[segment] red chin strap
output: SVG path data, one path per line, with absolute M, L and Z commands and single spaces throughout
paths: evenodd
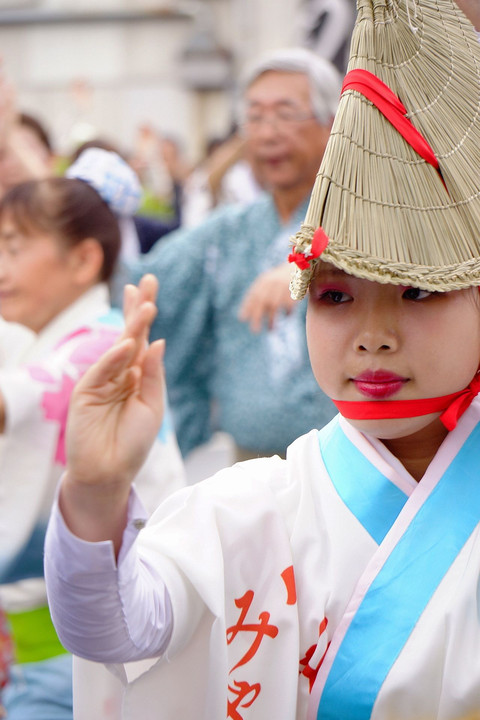
M 440 419 L 449 432 L 455 428 L 459 419 L 467 409 L 480 390 L 480 373 L 477 373 L 470 384 L 463 390 L 446 396 L 422 399 L 389 401 L 333 401 L 342 416 L 348 419 L 363 420 L 404 418 L 421 416 L 433 413 L 441 412 Z

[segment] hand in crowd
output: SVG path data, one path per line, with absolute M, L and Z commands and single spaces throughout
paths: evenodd
M 259 275 L 244 297 L 239 313 L 239 319 L 250 324 L 251 331 L 259 334 L 265 322 L 269 329 L 274 328 L 275 318 L 279 312 L 291 313 L 296 303 L 291 297 L 289 287 L 291 275 L 291 267 L 289 263 L 285 263 Z
M 0 149 L 3 149 L 8 141 L 17 117 L 16 98 L 15 88 L 5 75 L 0 58 Z
M 221 190 L 222 181 L 227 171 L 238 161 L 245 155 L 246 143 L 245 138 L 238 134 L 234 134 L 217 147 L 206 161 L 206 167 L 209 186 L 214 198 L 217 198 Z
M 41 122 L 35 117 L 18 111 L 15 87 L 4 73 L 0 57 L 0 195 L 15 185 L 28 180 L 49 177 L 52 173 L 54 156 L 45 130 Z
M 192 169 L 189 164 L 185 159 L 178 144 L 173 140 L 169 138 L 159 138 L 160 152 L 167 171 L 174 182 L 182 185 L 188 177 Z

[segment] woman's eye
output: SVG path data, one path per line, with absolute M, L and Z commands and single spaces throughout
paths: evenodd
M 425 299 L 429 297 L 435 293 L 417 288 L 412 287 L 406 289 L 403 294 L 403 298 L 416 301 Z
M 339 290 L 327 290 L 319 293 L 319 300 L 333 304 L 342 304 L 351 300 L 351 296 L 344 292 Z

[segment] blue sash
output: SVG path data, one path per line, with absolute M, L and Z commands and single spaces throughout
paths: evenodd
M 368 720 L 382 685 L 419 619 L 448 570 L 480 520 L 480 472 L 479 463 L 480 429 L 478 424 L 418 511 L 367 591 L 336 654 L 321 696 L 317 716 L 318 720 Z M 395 503 L 381 481 L 382 476 L 367 462 L 338 427 L 334 429 L 335 437 L 320 437 L 321 448 L 331 479 L 344 501 L 368 531 L 379 538 L 388 528 L 388 521 L 395 522 Z M 365 483 L 373 491 L 370 504 L 362 488 Z M 386 497 L 389 504 L 388 511 L 378 505 Z M 328 447 L 332 441 L 337 445 L 335 451 Z M 368 479 L 361 474 L 364 470 Z
M 319 439 L 321 454 L 329 476 L 335 488 L 345 504 L 379 545 L 399 514 L 408 498 L 406 494 L 374 467 L 346 436 L 336 418 L 319 433 Z

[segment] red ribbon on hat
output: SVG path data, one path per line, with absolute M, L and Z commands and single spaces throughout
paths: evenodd
M 293 252 L 288 257 L 288 261 L 291 263 L 295 262 L 301 270 L 309 269 L 311 260 L 318 258 L 324 251 L 328 245 L 329 239 L 323 229 L 319 226 L 313 235 L 310 254 L 306 254 L 301 252 Z
M 441 411 L 440 420 L 449 432 L 455 428 L 460 418 L 480 391 L 480 373 L 477 373 L 471 382 L 465 389 L 449 395 L 433 398 L 390 401 L 333 401 L 340 413 L 348 419 L 366 420 L 373 419 L 390 419 L 421 416 Z
M 374 74 L 362 69 L 356 69 L 351 71 L 345 76 L 342 88 L 342 93 L 348 90 L 354 90 L 362 94 L 376 106 L 379 110 L 419 155 L 437 170 L 439 170 L 439 163 L 431 146 L 406 116 L 407 110 L 400 100 L 389 87 Z

